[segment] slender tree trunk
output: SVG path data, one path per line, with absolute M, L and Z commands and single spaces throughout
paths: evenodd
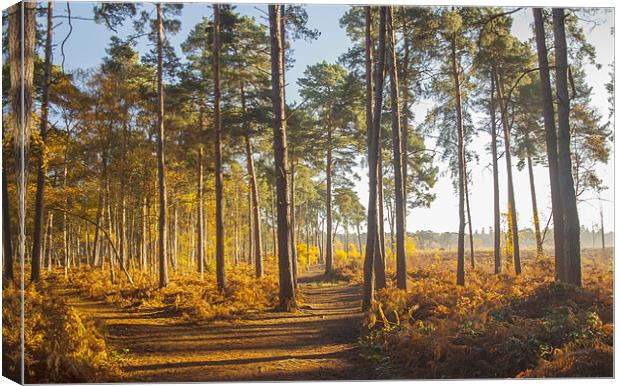
M 504 139 L 505 151 L 504 155 L 506 162 L 508 190 L 509 212 L 509 217 L 511 220 L 511 232 L 513 236 L 513 256 L 515 268 L 515 272 L 518 276 L 521 272 L 519 241 L 518 220 L 517 222 L 512 171 L 511 149 L 510 140 L 510 129 L 507 117 L 507 112 L 503 94 L 503 87 L 496 69 L 494 69 L 495 86 L 496 86 L 501 115 L 502 124 L 504 131 Z
M 555 280 L 564 280 L 565 266 L 564 241 L 563 231 L 564 225 L 564 217 L 559 178 L 558 149 L 557 136 L 555 122 L 555 115 L 554 111 L 548 60 L 543 17 L 541 8 L 533 8 L 534 21 L 536 37 L 537 51 L 541 80 L 541 91 L 543 103 L 543 110 L 545 133 L 545 138 L 547 154 L 553 216 L 554 226 Z
M 403 56 L 402 77 L 401 85 L 403 91 L 401 97 L 403 109 L 402 114 L 401 138 L 402 142 L 402 164 L 403 186 L 404 212 L 404 222 L 406 228 L 407 220 L 407 212 L 408 164 L 409 140 L 409 116 L 410 112 L 409 99 L 409 71 L 410 51 L 409 34 L 406 29 L 403 33 L 403 43 L 404 49 Z
M 537 256 L 542 256 L 543 252 L 542 238 L 540 229 L 539 216 L 537 205 L 536 191 L 535 186 L 533 170 L 533 166 L 531 156 L 528 148 L 527 157 L 528 171 L 529 177 L 531 197 L 532 202 L 533 218 L 535 234 L 537 251 Z
M 379 247 L 380 241 L 379 206 L 382 206 L 382 202 L 378 202 L 380 196 L 379 192 L 380 164 L 381 113 L 384 80 L 386 27 L 386 7 L 380 7 L 379 36 L 377 59 L 374 75 L 374 84 L 371 84 L 371 77 L 370 73 L 373 61 L 371 47 L 371 8 L 366 6 L 366 71 L 367 91 L 372 88 L 372 93 L 367 94 L 366 115 L 366 120 L 369 150 L 368 158 L 369 170 L 369 194 L 366 249 L 365 253 L 364 274 L 365 282 L 362 309 L 366 310 L 371 306 L 374 293 L 374 284 L 379 288 L 385 287 L 385 274 L 382 254 L 383 250 Z M 373 97 L 374 107 L 369 99 Z M 376 279 L 372 281 L 374 272 Z
M 103 196 L 100 190 L 98 193 L 98 201 L 96 219 L 96 225 L 94 231 L 94 238 L 91 259 L 91 266 L 94 267 L 98 263 L 99 257 L 99 242 L 100 244 L 99 235 L 99 229 L 101 224 Z
M 290 163 L 291 165 L 291 170 L 290 174 L 291 178 L 290 185 L 290 212 L 291 252 L 291 256 L 293 272 L 293 278 L 294 286 L 297 287 L 298 285 L 298 267 L 297 244 L 297 239 L 295 234 L 296 220 L 295 197 L 295 157 L 293 156 Z
M 35 201 L 35 206 L 32 254 L 31 267 L 31 280 L 35 281 L 40 279 L 41 263 L 41 251 L 44 223 L 43 214 L 45 205 L 44 198 L 46 167 L 45 159 L 47 136 L 48 117 L 49 105 L 49 87 L 51 78 L 52 58 L 53 18 L 53 1 L 48 2 L 47 23 L 47 36 L 45 50 L 45 75 L 42 90 L 41 115 L 40 127 L 41 145 L 41 149 L 37 171 L 37 179 Z
M 390 82 L 392 114 L 393 163 L 395 179 L 395 215 L 394 217 L 396 230 L 396 260 L 397 282 L 398 288 L 406 291 L 407 287 L 407 266 L 405 248 L 405 236 L 406 232 L 405 217 L 405 183 L 403 175 L 403 162 L 404 158 L 403 149 L 402 136 L 400 124 L 400 104 L 395 35 L 393 17 L 393 8 L 391 5 L 388 9 L 387 21 L 390 52 Z
M 173 257 L 173 269 L 176 270 L 178 265 L 178 234 L 179 230 L 178 217 L 178 204 L 175 200 L 173 207 L 173 225 L 174 223 L 173 232 L 173 249 L 172 253 Z M 204 219 L 203 222 L 204 224 Z M 204 254 L 203 257 L 204 259 Z
M 278 257 L 280 297 L 279 308 L 283 311 L 289 311 L 296 308 L 295 290 L 293 281 L 292 264 L 290 253 L 289 208 L 289 193 L 287 177 L 287 170 L 288 166 L 284 90 L 284 66 L 282 53 L 281 24 L 281 5 L 269 5 L 269 12 L 271 43 L 271 63 L 273 112 L 275 117 L 274 126 L 274 151 L 277 197 L 278 219 Z
M 214 4 L 213 62 L 214 84 L 214 110 L 215 138 L 214 142 L 215 148 L 215 178 L 216 200 L 216 268 L 218 288 L 222 290 L 226 287 L 225 268 L 224 234 L 223 213 L 223 183 L 222 160 L 222 135 L 220 111 L 220 98 L 221 100 L 220 84 L 220 5 Z
M 556 51 L 556 87 L 558 102 L 558 143 L 559 179 L 564 215 L 564 244 L 566 276 L 564 281 L 581 287 L 580 226 L 572 171 L 570 147 L 570 125 L 569 121 L 570 105 L 567 77 L 568 69 L 566 40 L 564 23 L 565 11 L 562 7 L 552 9 L 554 32 L 554 39 Z
M 376 247 L 379 249 L 378 256 L 382 258 L 377 262 L 375 262 L 375 276 L 377 289 L 384 288 L 386 284 L 383 284 L 386 270 L 386 262 L 387 254 L 385 249 L 386 245 L 385 240 L 385 222 L 386 218 L 385 213 L 385 201 L 383 183 L 383 160 L 382 143 L 380 138 L 378 145 L 379 150 L 378 167 L 378 212 L 379 240 Z
M 166 224 L 167 220 L 167 200 L 166 195 L 165 172 L 164 141 L 164 100 L 163 77 L 163 59 L 164 25 L 161 3 L 156 3 L 157 15 L 157 81 L 158 103 L 158 124 L 157 147 L 158 173 L 159 197 L 159 288 L 163 288 L 168 284 L 167 247 L 167 228 Z
M 602 249 L 605 250 L 605 234 L 603 218 L 603 211 L 601 206 L 600 211 L 600 221 L 601 235 Z
M 261 233 L 259 197 L 252 151 L 252 145 L 249 133 L 249 128 L 245 127 L 244 134 L 246 154 L 246 161 L 250 185 L 251 209 L 253 225 L 253 234 L 255 270 L 256 277 L 262 277 L 263 271 Z M 241 87 L 242 108 L 245 113 L 246 107 L 244 88 L 244 86 L 242 82 Z M 244 120 L 244 125 L 248 124 Z
M 470 262 L 471 268 L 475 268 L 475 259 L 473 237 L 472 226 L 470 206 L 469 199 L 469 185 L 468 178 L 467 165 L 464 161 L 464 183 L 465 199 L 467 219 L 469 237 L 470 255 Z
M 496 107 L 494 94 L 495 90 L 494 83 L 494 79 L 491 75 L 490 106 L 491 132 L 492 166 L 493 178 L 494 215 L 494 270 L 495 274 L 500 274 L 502 269 L 501 262 L 501 244 L 500 246 L 501 234 L 500 206 L 499 187 L 499 180 L 498 175 L 499 171 L 498 166 L 497 143 Z
M 275 195 L 273 191 L 275 189 L 270 189 L 271 201 L 271 217 L 272 221 L 271 225 L 272 231 L 272 241 L 273 253 L 274 257 L 278 255 L 277 243 L 276 224 L 277 220 L 276 215 L 276 210 Z
M 330 122 L 327 128 L 327 146 L 326 169 L 326 206 L 327 222 L 326 227 L 327 231 L 326 242 L 326 250 L 325 273 L 327 275 L 332 273 L 333 269 L 333 241 L 332 237 L 333 233 L 333 221 L 332 198 L 332 161 L 333 163 L 332 154 L 332 143 L 333 129 Z
M 63 243 L 63 260 L 64 274 L 66 279 L 68 274 L 69 262 L 69 243 L 68 238 L 69 236 L 67 230 L 68 224 L 67 213 L 63 212 L 61 227 L 62 227 Z M 64 199 L 64 207 L 68 209 L 68 201 L 69 197 L 66 193 L 67 189 L 67 155 L 65 150 L 64 160 L 63 173 L 63 192 L 65 192 Z
M 48 218 L 47 242 L 47 246 L 45 256 L 47 263 L 47 269 L 50 273 L 52 269 L 52 250 L 54 249 L 53 244 L 53 212 L 50 212 Z
M 147 270 L 147 259 L 148 253 L 147 246 L 148 248 L 147 241 L 147 224 L 148 220 L 147 215 L 148 217 L 147 206 L 147 200 L 146 196 L 149 193 L 147 192 L 142 202 L 142 221 L 141 244 L 141 271 L 143 272 Z
M 202 146 L 199 146 L 198 153 L 198 170 L 197 193 L 197 245 L 198 243 L 197 249 L 198 271 L 202 279 L 204 276 L 204 259 L 203 252 L 204 254 L 203 225 L 203 159 L 202 161 L 203 153 Z
M 459 68 L 457 63 L 456 42 L 456 34 L 453 33 L 450 40 L 451 46 L 451 56 L 452 74 L 453 78 L 456 103 L 458 147 L 459 205 L 459 222 L 457 262 L 457 285 L 463 286 L 465 282 L 464 254 L 465 212 L 464 214 L 465 194 L 464 190 L 465 184 L 465 164 L 464 131 L 462 113 L 462 107 Z

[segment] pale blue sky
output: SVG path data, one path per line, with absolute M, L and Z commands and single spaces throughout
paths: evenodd
M 346 10 L 347 6 L 308 5 L 309 27 L 321 30 L 321 37 L 313 42 L 297 41 L 292 43 L 295 59 L 294 67 L 287 73 L 287 98 L 297 98 L 296 79 L 302 75 L 306 66 L 322 61 L 335 62 L 338 56 L 347 50 L 350 42 L 343 29 L 339 28 L 339 19 Z M 90 21 L 73 20 L 73 33 L 65 44 L 66 69 L 94 67 L 100 64 L 112 33 L 103 26 Z M 587 80 L 593 88 L 593 102 L 606 118 L 608 111 L 607 95 L 603 84 L 609 81 L 610 64 L 614 56 L 614 42 L 611 33 L 614 18 L 612 12 L 599 17 L 601 24 L 595 27 L 586 26 L 588 41 L 594 45 L 597 51 L 597 62 L 603 66 L 599 71 L 593 66 L 589 66 Z M 458 227 L 457 202 L 449 176 L 442 176 L 436 185 L 437 200 L 427 209 L 417 209 L 410 211 L 407 224 L 408 231 L 427 229 L 438 231 L 456 231 Z M 474 167 L 471 195 L 472 221 L 475 230 L 492 226 L 492 175 L 486 165 L 490 164 L 490 158 L 484 149 L 489 140 L 483 132 L 474 140 L 473 147 L 481 158 Z M 525 170 L 520 172 L 515 169 L 515 195 L 520 227 L 524 228 L 531 227 L 532 219 L 528 177 Z M 193 26 L 205 16 L 213 13 L 209 4 L 190 3 L 185 5 L 181 16 L 182 26 L 179 34 L 168 37 L 176 48 L 183 41 Z M 545 223 L 550 213 L 550 202 L 547 171 L 541 167 L 534 167 L 541 221 Z M 531 23 L 531 9 L 527 8 L 514 14 L 513 32 L 519 39 L 526 40 L 532 36 Z M 581 224 L 587 227 L 599 222 L 598 201 L 579 205 Z M 613 154 L 610 163 L 599 167 L 599 172 L 608 188 L 603 197 L 613 201 Z M 265 23 L 266 5 L 238 5 L 237 8 L 241 13 L 256 17 L 259 22 Z M 70 3 L 72 15 L 88 18 L 92 17 L 93 3 Z M 356 188 L 362 203 L 366 206 L 368 190 L 365 170 L 358 170 L 361 179 Z M 604 202 L 605 229 L 613 230 L 613 203 Z M 502 207 L 506 202 L 506 189 L 504 159 L 500 163 L 500 186 Z M 62 24 L 55 29 L 55 40 L 60 43 L 67 33 L 67 19 L 58 19 Z M 423 118 L 430 102 L 426 101 L 415 107 L 414 112 L 417 122 Z M 66 14 L 66 2 L 56 2 L 55 14 Z M 55 49 L 55 63 L 61 62 L 59 44 Z M 148 48 L 144 40 L 138 47 L 144 53 Z M 441 170 L 446 171 L 446 164 L 439 164 Z M 145 4 L 148 9 L 154 8 L 152 4 Z M 130 29 L 119 29 L 120 34 Z M 434 142 L 429 142 L 428 147 L 434 147 Z

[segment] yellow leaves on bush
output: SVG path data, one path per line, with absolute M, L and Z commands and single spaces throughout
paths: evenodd
M 301 267 L 306 267 L 313 264 L 316 264 L 319 254 L 319 249 L 315 245 L 303 244 L 297 244 L 297 253 L 299 265 Z

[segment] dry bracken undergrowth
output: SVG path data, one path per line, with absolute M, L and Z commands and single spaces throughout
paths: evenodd
M 613 263 L 610 251 L 606 254 L 586 252 L 583 261 L 584 282 L 581 288 L 553 282 L 553 260 L 548 257 L 537 257 L 530 253 L 525 254 L 523 275 L 517 276 L 506 273 L 495 275 L 487 269 L 469 269 L 466 286 L 462 287 L 455 285 L 455 259 L 452 253 L 417 253 L 409 273 L 409 287 L 407 292 L 391 287 L 378 291 L 374 304 L 366 319 L 367 333 L 363 340 L 369 355 L 386 374 L 410 378 L 463 378 L 550 377 L 578 376 L 583 377 L 611 377 L 613 373 Z M 483 252 L 479 259 L 479 266 L 492 267 L 490 252 Z M 509 266 L 504 268 L 504 272 L 511 272 Z
M 92 322 L 82 319 L 73 307 L 68 306 L 62 298 L 49 295 L 50 288 L 44 282 L 27 285 L 24 294 L 24 301 L 25 382 L 30 383 L 107 382 L 119 379 L 122 357 L 107 348 L 105 341 Z M 21 302 L 20 289 L 11 281 L 3 290 L 3 374 L 13 380 L 19 381 L 21 368 L 21 348 L 20 323 Z
M 108 303 L 128 308 L 157 309 L 185 317 L 188 321 L 199 322 L 206 322 L 217 319 L 238 318 L 249 312 L 253 312 L 272 308 L 277 304 L 278 288 L 277 278 L 274 273 L 269 271 L 259 279 L 254 276 L 253 268 L 243 263 L 227 270 L 226 275 L 227 281 L 225 291 L 219 291 L 213 273 L 205 272 L 202 279 L 198 273 L 187 275 L 172 275 L 169 284 L 163 288 L 158 288 L 156 280 L 136 269 L 130 272 L 134 282 L 133 287 L 122 277 L 112 283 L 107 273 L 100 270 L 86 269 L 72 274 L 66 284 L 78 288 L 85 297 L 104 300 Z

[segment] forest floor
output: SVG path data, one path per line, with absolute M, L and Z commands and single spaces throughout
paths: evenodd
M 299 279 L 305 303 L 296 313 L 254 312 L 238 320 L 215 321 L 203 324 L 191 322 L 160 309 L 129 309 L 110 305 L 102 301 L 83 298 L 76 289 L 57 289 L 58 295 L 63 296 L 82 316 L 95 322 L 102 332 L 108 346 L 122 356 L 123 381 L 230 381 L 253 380 L 258 381 L 279 380 L 372 379 L 371 366 L 366 365 L 358 342 L 363 315 L 360 311 L 361 288 L 357 285 L 330 280 L 323 275 L 322 267 L 316 265 Z

